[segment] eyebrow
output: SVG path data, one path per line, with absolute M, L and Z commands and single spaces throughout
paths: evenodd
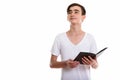
M 73 9 L 75 10 L 68 10 L 68 12 L 73 11 L 80 11 L 77 9 Z
M 74 9 L 76 10 L 72 10 L 75 11 L 80 11 L 78 9 Z

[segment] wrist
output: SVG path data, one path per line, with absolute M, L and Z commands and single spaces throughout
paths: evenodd
M 91 65 L 93 69 L 94 67 L 95 69 L 99 66 L 97 65 L 99 64 L 95 63 Z
M 64 66 L 65 67 L 63 68 L 68 67 L 68 65 L 67 61 L 63 61 Z

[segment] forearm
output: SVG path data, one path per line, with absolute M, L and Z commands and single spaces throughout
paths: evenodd
M 50 65 L 51 68 L 63 68 L 67 66 L 66 61 L 59 62 L 57 61 L 55 62 L 51 62 Z

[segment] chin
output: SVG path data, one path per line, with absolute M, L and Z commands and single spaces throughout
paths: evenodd
M 77 22 L 79 21 L 74 20 L 69 21 L 73 24 L 79 23 Z
M 71 24 L 78 24 L 78 22 L 71 22 Z

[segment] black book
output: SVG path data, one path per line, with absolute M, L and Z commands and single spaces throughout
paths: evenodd
M 98 52 L 96 53 L 84 52 L 80 52 L 74 60 L 75 61 L 79 61 L 81 65 L 82 63 L 83 65 L 82 61 L 82 58 L 85 57 L 87 57 L 89 60 L 88 56 L 90 56 L 94 59 L 100 56 L 103 52 L 104 51 L 108 48 L 106 47 L 104 48 Z

